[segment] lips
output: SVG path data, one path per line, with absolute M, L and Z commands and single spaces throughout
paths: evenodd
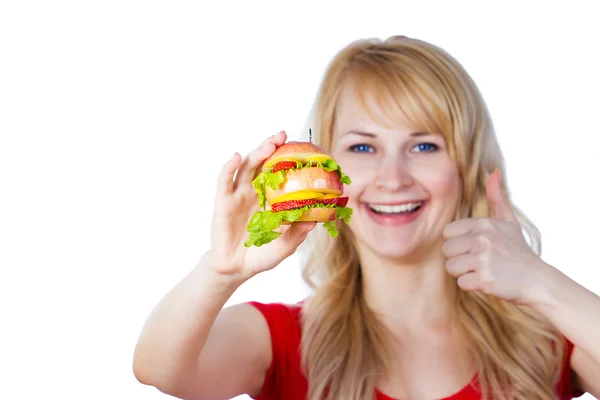
M 361 208 L 365 210 L 367 214 L 376 224 L 386 226 L 399 226 L 408 224 L 414 221 L 420 216 L 427 205 L 427 201 L 413 201 L 409 202 L 390 204 L 363 203 Z
M 385 204 L 369 204 L 369 207 L 374 211 L 378 213 L 391 214 L 404 213 L 408 213 L 416 211 L 420 207 L 421 207 L 424 201 L 414 201 L 406 203 L 393 205 Z

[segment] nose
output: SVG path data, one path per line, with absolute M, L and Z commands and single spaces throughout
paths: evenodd
M 378 172 L 375 178 L 374 183 L 377 189 L 391 192 L 400 190 L 404 188 L 409 187 L 414 184 L 414 180 L 410 172 L 406 161 L 399 157 L 395 157 L 384 160 L 381 164 Z

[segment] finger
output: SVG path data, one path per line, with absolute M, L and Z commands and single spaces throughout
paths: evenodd
M 474 236 L 477 234 L 483 234 L 491 232 L 495 232 L 498 228 L 498 224 L 502 222 L 489 218 L 465 218 L 451 223 L 446 226 L 443 231 L 442 234 L 445 239 L 449 239 L 460 236 Z
M 233 190 L 233 179 L 236 171 L 240 165 L 241 161 L 241 157 L 239 153 L 236 152 L 229 161 L 224 164 L 218 176 L 217 181 L 217 194 L 225 195 L 230 194 Z
M 486 187 L 486 194 L 490 205 L 496 219 L 512 222 L 517 222 L 517 219 L 513 211 L 502 187 L 501 175 L 499 169 L 496 169 L 489 177 Z
M 251 184 L 257 174 L 257 170 L 267 158 L 271 156 L 275 150 L 275 145 L 269 142 L 256 149 L 250 153 L 242 160 L 234 185 L 235 188 L 241 185 Z
M 265 139 L 260 146 L 245 157 L 242 161 L 238 175 L 234 184 L 234 189 L 240 185 L 250 184 L 257 174 L 257 170 L 267 158 L 271 156 L 277 147 L 281 146 L 287 139 L 287 135 L 285 131 L 280 131 L 280 132 Z
M 464 235 L 468 235 L 475 231 L 476 227 L 476 223 L 477 219 L 471 218 L 467 218 L 458 220 L 446 225 L 442 233 L 445 239 L 450 239 L 455 237 Z
M 457 282 L 458 286 L 462 289 L 468 291 L 481 290 L 481 280 L 476 272 L 470 272 L 465 274 L 458 277 Z
M 460 235 L 449 239 L 443 244 L 442 249 L 443 254 L 448 258 L 455 257 L 460 255 L 469 253 L 473 246 L 472 239 L 472 235 Z
M 310 231 L 315 228 L 316 224 L 315 222 L 293 222 L 290 226 L 278 239 L 273 242 L 275 248 L 274 252 L 280 256 L 280 261 L 294 253 L 299 246 L 306 238 Z
M 451 276 L 457 277 L 475 271 L 477 268 L 477 261 L 472 254 L 463 254 L 458 256 L 450 258 L 446 261 L 445 265 L 446 269 Z
M 281 146 L 287 139 L 287 135 L 285 131 L 281 131 L 269 137 L 262 142 L 261 145 L 262 146 L 268 143 L 272 143 L 277 147 Z

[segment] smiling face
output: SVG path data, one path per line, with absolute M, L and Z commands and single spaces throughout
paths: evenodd
M 399 260 L 409 260 L 413 262 L 440 248 L 443 228 L 453 220 L 460 198 L 461 188 L 458 169 L 450 156 L 445 139 L 441 134 L 427 132 L 411 123 L 398 111 L 393 117 L 393 123 L 380 124 L 372 115 L 382 115 L 381 109 L 367 96 L 369 110 L 365 109 L 361 100 L 351 88 L 346 88 L 341 94 L 337 105 L 332 142 L 332 154 L 352 180 L 352 184 L 345 188 L 345 195 L 350 196 L 348 206 L 353 208 L 354 212 L 349 226 L 355 236 L 359 252 L 363 254 L 367 251 L 376 256 Z

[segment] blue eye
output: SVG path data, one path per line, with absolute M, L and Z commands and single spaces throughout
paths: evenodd
M 350 151 L 355 152 L 361 153 L 362 152 L 373 152 L 374 150 L 372 146 L 365 144 L 359 144 L 355 145 L 349 147 Z
M 438 146 L 432 143 L 421 143 L 416 146 L 412 149 L 416 149 L 417 152 L 432 152 L 438 150 Z

